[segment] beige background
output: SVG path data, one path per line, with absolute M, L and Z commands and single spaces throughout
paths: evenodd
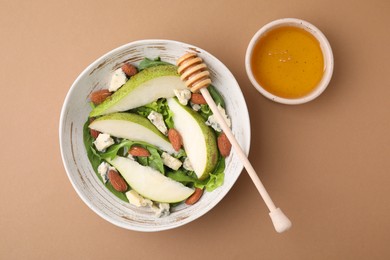
M 269 0 L 237 1 L 62 1 L 2 1 L 0 5 L 0 49 L 1 93 L 0 112 L 1 124 L 0 255 L 0 259 L 267 259 L 390 259 L 390 65 L 390 2 L 386 0 L 357 1 Z M 266 208 L 246 173 L 242 174 L 230 193 L 211 211 L 196 221 L 178 229 L 156 233 L 143 233 L 121 229 L 100 218 L 81 201 L 69 182 L 61 161 L 58 138 L 58 126 L 61 106 L 70 85 L 87 65 L 108 51 L 131 41 L 151 38 L 173 39 L 193 44 L 209 51 L 225 63 L 236 77 L 246 98 L 252 122 L 252 142 L 250 158 L 274 200 L 291 218 L 294 226 L 288 233 L 278 234 L 273 230 Z M 268 101 L 251 86 L 244 69 L 244 57 L 247 45 L 255 32 L 269 21 L 284 17 L 295 17 L 310 21 L 322 30 L 332 45 L 335 58 L 334 76 L 328 88 L 318 99 L 305 105 L 287 106 Z

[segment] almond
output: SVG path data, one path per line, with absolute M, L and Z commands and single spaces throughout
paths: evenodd
M 192 205 L 196 203 L 201 197 L 203 193 L 203 189 L 197 188 L 195 188 L 195 192 L 188 198 L 186 199 L 185 203 L 188 205 Z
M 218 137 L 217 142 L 219 151 L 220 151 L 221 156 L 225 157 L 229 156 L 231 148 L 231 144 L 227 137 L 225 133 L 221 133 Z
M 93 138 L 93 139 L 97 139 L 98 135 L 99 137 L 100 132 L 96 130 L 92 129 L 90 129 L 90 133 Z
M 112 185 L 114 189 L 120 192 L 124 192 L 127 190 L 128 186 L 124 179 L 122 177 L 117 171 L 113 170 L 109 170 L 108 175 L 109 180 Z
M 89 97 L 91 101 L 92 102 L 96 105 L 97 105 L 103 102 L 107 97 L 111 96 L 112 93 L 107 89 L 103 89 L 91 93 Z
M 130 77 L 133 76 L 138 73 L 138 72 L 137 68 L 133 65 L 129 63 L 125 63 L 121 68 L 123 72 L 128 76 L 126 77 Z
M 193 93 L 191 97 L 191 102 L 194 104 L 207 104 L 207 103 L 202 94 L 198 93 Z
M 180 134 L 176 129 L 172 128 L 168 130 L 168 138 L 172 145 L 175 151 L 179 151 L 182 145 L 182 139 Z
M 138 146 L 132 146 L 129 151 L 129 154 L 133 156 L 146 157 L 150 156 L 150 152 L 146 149 L 142 147 Z

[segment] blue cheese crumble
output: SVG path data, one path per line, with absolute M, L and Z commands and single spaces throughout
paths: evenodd
M 165 135 L 167 135 L 168 131 L 167 127 L 166 127 L 162 114 L 159 113 L 155 111 L 153 111 L 148 115 L 148 119 L 152 122 L 151 123 L 157 127 L 157 129 Z
M 212 127 L 215 131 L 219 132 L 223 131 L 222 130 L 216 119 L 214 115 L 210 115 L 212 116 L 209 116 L 207 122 L 206 120 L 206 125 L 208 125 Z M 217 107 L 221 115 L 224 119 L 229 128 L 231 127 L 231 121 L 227 114 L 226 113 L 225 109 L 219 104 L 218 103 L 218 107 Z

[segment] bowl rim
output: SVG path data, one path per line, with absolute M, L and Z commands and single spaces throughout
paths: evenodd
M 304 20 L 295 18 L 282 18 L 270 22 L 266 24 L 257 31 L 251 39 L 246 51 L 245 58 L 245 66 L 247 74 L 252 84 L 262 95 L 271 100 L 279 103 L 291 105 L 296 105 L 306 103 L 313 100 L 323 93 L 327 87 L 332 77 L 334 66 L 334 59 L 332 49 L 329 42 L 324 34 L 314 25 Z M 260 38 L 269 31 L 279 27 L 286 26 L 286 25 L 298 27 L 304 29 L 310 33 L 319 41 L 324 58 L 324 73 L 321 80 L 313 91 L 303 97 L 297 98 L 283 98 L 269 92 L 258 83 L 253 74 L 251 66 L 251 59 L 254 47 Z
M 96 59 L 85 68 L 75 79 L 67 93 L 62 106 L 59 121 L 59 133 L 61 158 L 68 177 L 75 191 L 85 204 L 98 215 L 107 221 L 119 227 L 130 230 L 148 232 L 154 232 L 172 229 L 182 226 L 195 220 L 203 216 L 218 204 L 228 193 L 236 182 L 243 170 L 243 165 L 238 166 L 240 170 L 237 175 L 233 177 L 232 184 L 228 187 L 222 193 L 221 197 L 216 199 L 208 204 L 203 209 L 200 214 L 190 216 L 181 221 L 174 224 L 168 227 L 155 226 L 152 228 L 145 229 L 141 227 L 135 227 L 125 223 L 115 220 L 108 216 L 92 203 L 89 200 L 78 188 L 72 176 L 70 166 L 67 164 L 64 152 L 65 140 L 63 131 L 64 129 L 64 122 L 66 111 L 73 93 L 81 80 L 91 69 L 96 67 L 101 61 L 115 53 L 120 52 L 134 45 L 144 45 L 160 43 L 175 44 L 182 45 L 199 51 L 204 54 L 213 58 L 217 65 L 222 67 L 225 71 L 235 82 L 239 88 L 239 85 L 236 79 L 230 70 L 217 57 L 197 46 L 179 41 L 163 39 L 146 39 L 129 42 L 107 52 Z M 245 133 L 244 142 L 248 146 L 243 150 L 248 156 L 251 142 L 250 117 L 245 98 L 240 87 L 239 92 L 239 94 L 244 101 L 242 107 L 248 116 L 245 119 L 248 129 Z

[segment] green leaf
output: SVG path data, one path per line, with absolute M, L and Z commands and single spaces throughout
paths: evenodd
M 131 149 L 129 148 L 135 143 L 132 141 L 123 139 L 120 143 L 116 144 L 113 145 L 108 148 L 107 151 L 101 154 L 100 157 L 104 159 L 108 158 L 113 159 L 117 156 L 118 153 L 121 148 L 125 148 L 127 150 Z
M 150 67 L 162 65 L 172 65 L 172 64 L 167 62 L 161 61 L 161 59 L 162 58 L 158 57 L 153 60 L 148 58 L 144 58 L 140 63 L 138 67 L 139 72 L 140 71 Z
M 210 94 L 217 105 L 219 104 L 224 108 L 225 108 L 225 104 L 224 100 L 221 95 L 216 89 L 213 85 L 209 85 L 208 88 L 208 89 L 210 93 Z
M 187 157 L 186 153 L 184 149 L 180 149 L 177 153 L 172 154 L 172 156 L 178 159 L 184 159 L 184 157 Z
M 207 120 L 209 116 L 211 116 L 213 114 L 210 108 L 207 104 L 201 104 L 200 107 L 201 105 L 201 110 L 200 108 L 199 112 L 204 119 Z
M 169 129 L 174 127 L 173 118 L 173 113 L 169 108 L 166 98 L 162 98 L 157 100 L 143 106 L 136 108 L 131 111 L 140 115 L 146 117 L 153 111 L 155 111 L 159 113 L 163 116 L 165 123 Z
M 196 186 L 200 186 L 204 187 L 206 184 L 208 180 L 202 180 L 202 181 L 197 178 L 194 172 L 191 172 L 179 169 L 180 170 L 175 171 L 171 171 L 167 173 L 167 177 L 168 177 L 183 184 L 184 185 Z
M 102 160 L 101 159 L 99 155 L 93 147 L 93 142 L 94 140 L 91 135 L 88 127 L 89 123 L 89 120 L 87 120 L 83 127 L 83 137 L 84 145 L 86 149 L 88 158 L 91 163 L 92 167 L 96 173 L 97 171 L 97 169 Z
M 217 164 L 212 174 L 211 172 L 210 175 L 205 181 L 205 183 L 195 183 L 195 187 L 203 189 L 205 187 L 206 191 L 210 192 L 223 185 L 224 181 L 225 160 L 222 156 L 219 156 L 219 159 Z
M 153 168 L 157 170 L 163 174 L 165 174 L 165 171 L 163 162 L 161 157 L 157 149 L 150 146 L 148 146 L 147 149 L 150 153 L 151 154 L 148 158 L 147 156 L 148 161 L 148 165 Z
M 128 202 L 128 200 L 125 194 L 117 191 L 112 187 L 111 183 L 107 182 L 108 183 L 104 183 L 102 178 L 100 174 L 98 173 L 97 169 L 100 164 L 102 161 L 101 154 L 98 153 L 93 147 L 93 142 L 94 140 L 90 134 L 89 127 L 88 129 L 89 121 L 90 120 L 87 120 L 83 128 L 83 137 L 84 145 L 86 149 L 88 158 L 91 163 L 93 169 L 95 173 L 100 180 L 108 190 L 109 190 L 116 196 L 120 199 L 126 202 Z
M 145 142 L 139 141 L 133 141 L 125 139 L 122 139 L 122 141 L 109 147 L 106 152 L 100 154 L 100 158 L 104 159 L 108 158 L 113 159 L 117 156 L 120 151 L 123 150 L 121 156 L 125 156 L 130 148 L 134 145 L 140 146 L 147 149 L 151 155 L 147 157 L 137 157 L 136 159 L 141 165 L 145 166 L 149 166 L 159 171 L 164 174 L 165 170 L 162 159 L 160 155 L 161 151 L 156 147 L 152 145 Z

